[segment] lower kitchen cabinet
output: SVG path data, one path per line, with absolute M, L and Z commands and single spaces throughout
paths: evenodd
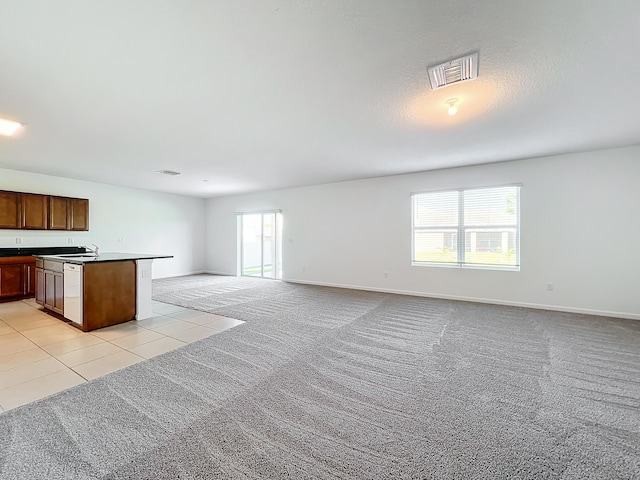
M 22 276 L 23 272 L 23 266 L 20 264 L 4 264 L 0 266 L 0 297 L 11 297 L 20 296 L 23 294 L 24 288 Z
M 25 296 L 31 297 L 35 294 L 36 282 L 36 271 L 35 262 L 33 263 L 23 265 L 24 279 Z
M 64 298 L 63 293 L 63 274 L 61 273 L 49 271 L 45 270 L 44 274 L 45 280 L 45 296 L 44 305 L 51 310 L 62 315 L 63 313 Z
M 8 299 L 32 296 L 35 292 L 35 259 L 30 256 L 18 257 L 0 257 L 0 299 Z
M 63 315 L 64 313 L 64 289 L 63 262 L 58 262 L 46 260 L 44 261 L 38 259 L 36 266 L 36 276 L 37 280 L 35 285 L 36 301 L 50 310 Z
M 38 260 L 35 268 L 36 275 L 35 299 L 38 304 L 44 305 L 45 299 L 45 285 L 44 270 L 42 266 L 38 267 L 38 263 L 42 265 L 42 260 Z

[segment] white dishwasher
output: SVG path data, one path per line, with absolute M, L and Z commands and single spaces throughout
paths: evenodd
M 64 316 L 76 324 L 82 326 L 83 322 L 83 266 L 69 263 L 65 263 L 63 271 L 64 295 Z

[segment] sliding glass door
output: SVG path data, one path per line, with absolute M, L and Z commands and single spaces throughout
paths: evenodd
M 242 276 L 252 276 L 281 279 L 281 239 L 282 217 L 279 212 L 261 212 L 259 213 L 250 213 L 238 214 L 239 248 L 240 271 Z

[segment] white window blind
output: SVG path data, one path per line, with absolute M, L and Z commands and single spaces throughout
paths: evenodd
M 489 188 L 457 190 L 412 194 L 413 235 L 412 260 L 413 265 L 423 265 L 436 264 L 460 267 L 475 267 L 519 269 L 520 263 L 519 238 L 520 228 L 519 207 L 520 187 L 516 185 Z

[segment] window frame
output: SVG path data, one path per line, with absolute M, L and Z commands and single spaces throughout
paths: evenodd
M 411 193 L 410 197 L 411 201 L 411 266 L 424 267 L 458 268 L 469 269 L 515 271 L 521 271 L 521 254 L 520 250 L 521 230 L 521 211 L 520 207 L 522 184 L 518 183 L 511 183 L 498 185 L 458 188 L 439 189 Z M 486 229 L 491 232 L 502 228 L 514 229 L 514 225 L 464 225 L 464 192 L 479 190 L 485 190 L 510 187 L 516 187 L 516 208 L 517 223 L 515 227 L 515 243 L 516 265 L 478 264 L 466 263 L 466 233 L 470 230 Z M 415 222 L 415 199 L 418 195 L 441 193 L 457 192 L 458 196 L 458 212 L 457 225 L 422 227 L 416 227 Z M 416 231 L 450 231 L 456 234 L 456 262 L 450 262 L 416 261 L 415 257 L 416 251 Z

